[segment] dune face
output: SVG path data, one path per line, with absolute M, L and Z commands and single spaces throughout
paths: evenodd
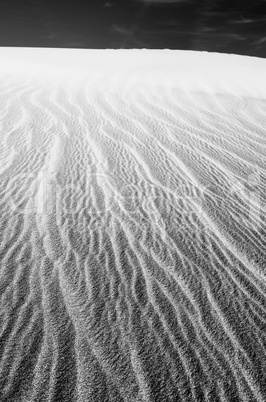
M 4 402 L 77 401 L 133 402 L 152 401 L 266 401 L 266 388 L 266 98 L 263 87 L 266 61 L 244 57 L 175 51 L 125 51 L 107 52 L 36 49 L 1 49 L 0 114 L 0 193 L 1 334 L 0 351 L 0 400 Z

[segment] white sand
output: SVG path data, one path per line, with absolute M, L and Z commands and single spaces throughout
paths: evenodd
M 28 402 L 51 401 L 156 401 L 266 401 L 266 93 L 266 60 L 239 56 L 182 51 L 29 49 L 25 48 L 0 48 L 0 55 L 0 263 L 1 267 L 0 288 L 0 401 Z

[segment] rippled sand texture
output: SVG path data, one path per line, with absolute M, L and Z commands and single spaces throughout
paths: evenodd
M 80 81 L 47 78 L 35 71 L 21 74 L 6 71 L 1 74 L 0 91 L 0 195 L 0 290 L 1 303 L 0 350 L 0 398 L 1 402 L 82 401 L 104 402 L 177 401 L 266 401 L 266 395 L 266 115 L 266 99 L 257 97 L 210 91 L 207 83 L 201 91 L 156 83 L 119 82 L 119 73 L 96 77 L 94 83 L 84 76 Z

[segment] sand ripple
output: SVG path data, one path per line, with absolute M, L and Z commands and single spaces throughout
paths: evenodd
M 247 401 L 252 402 L 266 400 L 266 113 L 266 100 L 259 98 L 180 89 L 156 85 L 99 89 L 94 85 L 70 85 L 9 76 L 1 80 L 0 97 L 1 110 L 0 195 L 1 326 L 0 331 L 0 398 L 2 402 L 79 401 Z

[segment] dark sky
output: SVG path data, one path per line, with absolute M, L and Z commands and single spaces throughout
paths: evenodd
M 67 0 L 0 0 L 0 46 L 82 48 L 161 48 L 199 50 L 241 54 L 253 56 L 266 57 L 266 0 L 87 0 L 87 2 L 76 0 L 71 1 Z

